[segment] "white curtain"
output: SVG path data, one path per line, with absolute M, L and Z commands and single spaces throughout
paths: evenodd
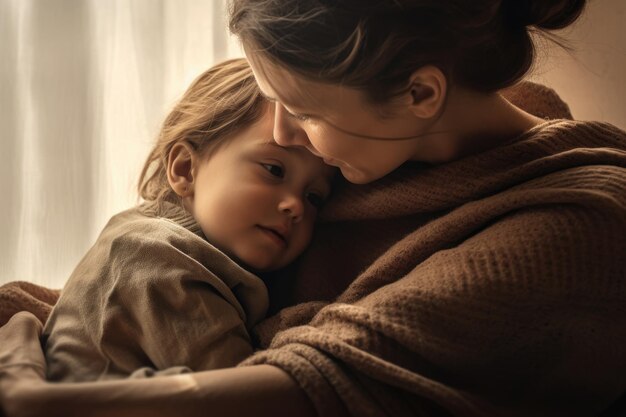
M 135 204 L 137 177 L 161 122 L 172 105 L 193 79 L 212 64 L 229 57 L 243 56 L 239 46 L 227 33 L 225 0 L 0 0 L 0 212 L 0 284 L 14 280 L 25 280 L 56 288 L 62 287 L 74 267 L 91 245 L 106 222 L 112 215 Z

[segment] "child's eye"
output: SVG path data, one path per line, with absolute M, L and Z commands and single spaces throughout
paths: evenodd
M 273 164 L 261 164 L 270 174 L 277 177 L 282 178 L 284 177 L 284 170 L 281 166 Z
M 323 197 L 320 195 L 316 193 L 308 193 L 307 192 L 306 197 L 310 204 L 316 208 L 319 209 L 323 206 L 325 201 Z

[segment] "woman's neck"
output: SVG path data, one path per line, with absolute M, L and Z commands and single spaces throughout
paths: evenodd
M 430 136 L 420 147 L 419 154 L 413 159 L 434 163 L 445 163 L 469 155 L 500 146 L 527 131 L 533 127 L 544 122 L 541 118 L 534 116 L 515 106 L 499 94 L 480 94 L 463 90 L 457 90 L 449 94 L 445 110 L 430 130 L 443 133 Z

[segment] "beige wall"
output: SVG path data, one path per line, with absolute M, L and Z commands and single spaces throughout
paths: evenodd
M 540 47 L 537 64 L 530 78 L 554 88 L 569 105 L 575 118 L 582 120 L 597 120 L 609 122 L 626 130 L 626 0 L 591 0 L 584 15 L 572 28 L 562 32 L 574 49 L 573 53 L 566 52 L 552 46 Z M 546 60 L 546 51 L 552 56 Z

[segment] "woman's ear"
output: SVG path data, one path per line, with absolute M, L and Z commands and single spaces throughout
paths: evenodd
M 194 168 L 197 163 L 197 154 L 190 144 L 186 142 L 178 142 L 172 146 L 168 156 L 167 173 L 168 182 L 175 193 L 182 198 L 192 196 L 194 189 L 194 178 L 195 173 Z
M 412 113 L 421 118 L 428 119 L 438 115 L 445 103 L 447 88 L 447 79 L 440 69 L 431 65 L 421 67 L 421 68 L 412 73 L 410 80 L 410 109 Z

